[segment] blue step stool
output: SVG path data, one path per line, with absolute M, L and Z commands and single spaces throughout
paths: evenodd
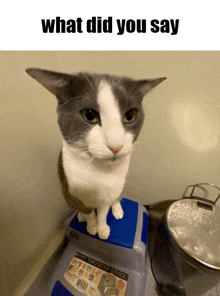
M 98 236 L 89 235 L 86 229 L 86 223 L 79 223 L 77 217 L 77 212 L 75 212 L 66 220 L 66 233 L 69 239 L 68 245 L 53 275 L 51 282 L 51 295 L 56 296 L 60 295 L 67 296 L 80 296 L 84 295 L 93 296 L 125 296 L 144 296 L 146 291 L 147 275 L 146 271 L 147 257 L 148 218 L 145 207 L 129 199 L 123 198 L 121 204 L 124 211 L 124 216 L 121 220 L 116 220 L 110 211 L 107 218 L 107 222 L 111 230 L 108 240 L 100 240 Z

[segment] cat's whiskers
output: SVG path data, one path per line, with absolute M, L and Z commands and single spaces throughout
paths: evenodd
M 63 103 L 64 104 L 59 105 L 59 108 L 62 108 L 63 107 L 73 100 L 79 98 L 81 98 L 81 96 L 76 96 L 78 97 L 72 97 L 68 100 Z
M 80 73 L 82 74 L 85 81 L 90 88 L 90 89 L 92 92 L 93 94 L 94 90 L 94 87 L 89 79 L 85 73 Z
M 97 158 L 97 157 L 94 156 L 90 151 L 86 143 L 84 143 L 80 141 L 77 142 L 73 141 L 68 141 L 68 145 L 69 144 L 79 152 L 78 156 L 82 159 L 84 159 L 86 155 L 88 157 L 89 155 L 89 159 L 88 160 L 92 162 L 93 160 Z M 93 151 L 100 156 L 98 158 L 106 158 L 105 155 L 104 153 L 103 155 L 103 151 L 102 149 L 97 147 L 96 146 L 95 150 L 93 146 Z
M 68 104 L 70 102 L 77 99 L 78 100 L 83 98 L 87 98 L 88 102 L 90 99 L 87 97 L 79 96 L 75 96 L 73 97 L 72 97 L 64 102 L 63 104 L 59 105 L 59 108 L 61 108 Z
M 87 147 L 82 144 L 81 146 L 80 144 L 75 146 L 75 147 L 80 150 L 78 151 L 85 152 L 90 155 L 91 161 L 92 161 L 98 158 L 99 159 L 107 160 L 112 158 L 112 156 L 111 155 L 107 156 L 105 152 L 102 151 L 104 150 L 99 147 L 93 147 L 91 152 L 88 148 L 89 147 Z M 83 158 L 83 155 L 82 156 Z

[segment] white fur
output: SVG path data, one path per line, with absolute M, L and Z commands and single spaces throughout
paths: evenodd
M 80 223 L 81 222 L 87 222 L 87 230 L 90 234 L 95 235 L 96 235 L 98 230 L 97 227 L 97 222 L 96 215 L 94 210 L 92 210 L 91 214 L 85 215 L 83 213 L 79 212 L 77 217 Z
M 101 125 L 94 125 L 86 137 L 84 142 L 73 145 L 63 142 L 63 163 L 69 186 L 70 193 L 82 200 L 86 207 L 97 208 L 97 222 L 94 213 L 87 215 L 81 213 L 78 217 L 80 221 L 87 220 L 87 230 L 93 235 L 96 231 L 101 239 L 107 239 L 110 233 L 110 229 L 106 222 L 106 219 L 110 206 L 112 206 L 112 212 L 116 219 L 123 218 L 123 211 L 118 201 L 124 186 L 125 180 L 128 170 L 132 149 L 133 135 L 130 133 L 126 133 L 121 121 L 121 116 L 118 104 L 113 95 L 110 85 L 105 82 L 101 82 L 99 88 L 98 97 L 98 101 L 100 108 Z M 115 156 L 109 148 L 120 148 L 120 150 Z M 80 149 L 80 145 L 85 146 L 89 149 Z
M 121 119 L 121 115 L 119 109 L 118 103 L 116 101 L 112 92 L 111 87 L 108 83 L 102 81 L 99 86 L 98 98 L 98 102 L 100 109 L 100 115 L 102 127 L 102 131 L 104 140 L 107 147 L 113 147 L 111 148 L 118 147 L 123 147 L 125 143 L 125 131 L 122 124 Z

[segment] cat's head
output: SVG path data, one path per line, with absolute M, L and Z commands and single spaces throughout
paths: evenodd
M 25 71 L 44 86 L 48 90 L 57 97 L 58 104 L 57 109 L 59 126 L 64 140 L 71 146 L 80 150 L 88 156 L 89 155 L 95 158 L 115 160 L 131 153 L 134 141 L 136 140 L 142 126 L 144 118 L 144 114 L 142 106 L 142 101 L 147 92 L 167 78 L 161 78 L 145 80 L 136 80 L 125 77 L 120 77 L 109 75 L 82 73 L 74 75 L 61 73 L 34 68 L 30 68 Z

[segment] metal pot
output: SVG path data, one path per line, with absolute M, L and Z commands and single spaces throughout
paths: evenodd
M 214 187 L 219 190 L 219 188 L 211 184 L 206 183 L 202 183 L 191 186 L 192 190 L 190 197 L 183 197 L 182 199 L 168 203 L 162 211 L 160 206 L 161 218 L 157 220 L 158 226 L 154 234 L 153 247 L 149 234 L 149 243 L 152 271 L 155 278 L 160 288 L 161 295 L 184 296 L 197 296 L 201 295 L 217 285 L 220 281 L 220 208 L 216 205 L 220 197 L 220 193 L 215 201 L 211 201 L 200 197 L 193 196 L 196 187 L 202 188 L 207 185 Z M 152 236 L 152 219 L 150 219 L 149 231 Z M 152 207 L 149 212 L 151 217 L 155 208 Z

